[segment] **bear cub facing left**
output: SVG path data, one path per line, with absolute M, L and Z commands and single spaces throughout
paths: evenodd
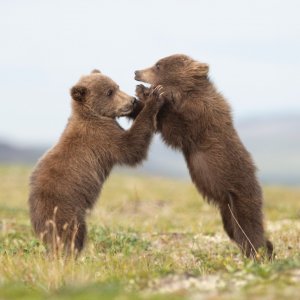
M 51 251 L 56 251 L 60 247 L 68 253 L 77 253 L 83 249 L 86 236 L 86 224 L 85 219 L 87 211 L 92 208 L 101 190 L 103 184 L 115 164 L 136 165 L 146 158 L 148 148 L 155 130 L 155 123 L 156 115 L 163 103 L 163 99 L 159 95 L 159 88 L 153 93 L 149 102 L 136 118 L 131 128 L 126 131 L 117 124 L 116 117 L 130 115 L 136 103 L 136 99 L 121 91 L 118 85 L 108 77 L 95 70 L 89 75 L 83 76 L 71 90 L 72 102 L 72 113 L 67 125 L 58 143 L 41 158 L 31 176 L 29 201 L 31 221 L 35 232 L 49 246 Z

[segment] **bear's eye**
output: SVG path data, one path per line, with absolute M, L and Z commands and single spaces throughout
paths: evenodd
M 158 64 L 155 65 L 155 66 L 158 71 L 160 69 L 160 65 Z
M 111 89 L 109 89 L 106 94 L 108 95 L 106 96 L 111 96 L 113 94 L 113 90 Z

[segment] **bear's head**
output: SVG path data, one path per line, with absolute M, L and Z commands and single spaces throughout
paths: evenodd
M 133 110 L 137 100 L 133 97 L 120 90 L 118 85 L 108 77 L 104 75 L 98 70 L 94 70 L 88 75 L 82 77 L 76 85 L 71 88 L 71 96 L 73 100 L 73 107 L 78 113 L 89 118 L 96 118 L 104 116 L 111 118 L 129 115 Z
M 135 71 L 135 79 L 143 82 L 148 83 L 154 86 L 161 85 L 165 88 L 180 89 L 185 91 L 191 89 L 195 88 L 203 79 L 207 78 L 209 68 L 207 64 L 198 62 L 187 56 L 182 54 L 176 54 L 161 59 L 153 66 L 149 68 L 142 70 Z

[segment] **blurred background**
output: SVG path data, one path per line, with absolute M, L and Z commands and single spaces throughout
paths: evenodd
M 70 101 L 69 90 L 81 76 L 97 68 L 117 82 L 126 93 L 135 94 L 134 70 L 152 65 L 159 58 L 176 53 L 184 53 L 209 64 L 211 78 L 232 106 L 235 125 L 243 141 L 253 156 L 259 170 L 259 176 L 265 184 L 300 185 L 300 48 L 300 2 L 296 0 L 279 1 L 273 0 L 237 1 L 158 0 L 70 1 L 19 1 L 13 0 L 0 2 L 0 33 L 1 37 L 0 74 L 1 97 L 0 118 L 0 164 L 34 164 L 44 151 L 56 142 L 65 126 L 70 112 Z M 167 148 L 157 135 L 151 147 L 148 161 L 141 167 L 130 172 L 188 179 L 188 172 L 181 154 Z M 131 125 L 124 119 L 119 119 L 120 124 L 127 129 Z

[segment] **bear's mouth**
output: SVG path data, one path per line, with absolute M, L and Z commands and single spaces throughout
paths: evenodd
M 144 85 L 146 88 L 150 88 L 154 86 L 155 85 L 142 81 Z
M 139 77 L 135 76 L 135 78 L 134 78 L 136 81 L 143 82 L 143 83 L 146 87 L 150 87 L 152 84 Z
M 133 105 L 130 109 L 122 110 L 119 115 L 120 117 L 124 116 L 128 116 L 131 112 L 132 113 L 134 107 Z
M 137 81 L 142 82 L 145 87 L 147 88 L 151 88 L 152 84 L 143 80 L 142 78 L 135 76 L 134 80 L 135 79 Z

